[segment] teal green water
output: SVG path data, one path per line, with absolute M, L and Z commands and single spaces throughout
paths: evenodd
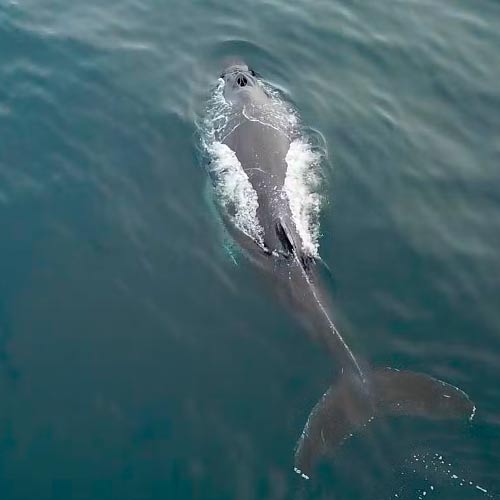
M 500 5 L 494 1 L 412 0 L 287 2 L 282 0 L 224 2 L 220 0 L 141 2 L 0 0 L 0 495 L 1 499 L 170 499 L 445 499 L 498 498 L 500 478 Z M 236 266 L 226 251 L 220 225 L 209 203 L 206 174 L 200 164 L 196 120 L 226 56 L 238 55 L 287 95 L 301 113 L 304 123 L 322 133 L 329 150 L 320 252 L 336 277 L 330 284 L 340 328 L 354 350 L 375 365 L 423 371 L 462 387 L 475 401 L 478 409 L 473 424 L 398 419 L 375 421 L 322 466 L 316 482 L 304 483 L 292 470 L 293 449 L 311 407 L 329 385 L 330 359 L 306 338 L 244 260 Z

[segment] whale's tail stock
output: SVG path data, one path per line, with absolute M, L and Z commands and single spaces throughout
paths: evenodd
M 362 379 L 356 374 L 343 374 L 338 382 L 330 387 L 310 413 L 295 451 L 295 471 L 305 479 L 309 479 L 318 460 L 323 456 L 334 452 L 343 442 L 376 417 L 405 415 L 412 416 L 419 416 L 431 419 L 473 419 L 476 407 L 464 392 L 450 384 L 421 373 L 386 368 L 365 372 L 366 378 Z

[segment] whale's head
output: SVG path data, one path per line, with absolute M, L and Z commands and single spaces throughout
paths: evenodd
M 229 65 L 222 73 L 221 76 L 225 82 L 224 91 L 224 96 L 226 100 L 233 103 L 244 102 L 252 99 L 253 94 L 260 94 L 261 90 L 257 80 L 255 72 L 249 68 L 246 64 L 242 63 Z

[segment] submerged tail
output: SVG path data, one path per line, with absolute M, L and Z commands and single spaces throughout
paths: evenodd
M 302 309 L 310 324 L 310 329 L 319 336 L 336 362 L 342 373 L 338 382 L 329 389 L 311 411 L 297 446 L 295 454 L 295 471 L 308 480 L 315 465 L 320 457 L 335 450 L 358 429 L 365 426 L 376 416 L 393 415 L 419 416 L 434 419 L 473 419 L 475 406 L 464 392 L 449 384 L 424 374 L 387 368 L 376 370 L 363 369 L 335 326 L 323 302 L 324 298 L 307 260 L 298 247 L 292 232 L 285 219 L 280 219 L 276 226 L 276 233 L 282 244 L 284 254 L 294 258 L 295 265 L 289 268 L 287 278 L 293 290 L 299 290 L 294 306 L 298 313 Z
M 418 416 L 434 419 L 472 419 L 475 412 L 475 406 L 464 392 L 453 386 L 424 374 L 386 368 L 366 373 L 367 378 L 364 382 L 356 375 L 343 375 L 338 384 L 332 385 L 312 410 L 297 445 L 295 456 L 295 471 L 305 479 L 309 479 L 315 465 L 320 457 L 335 450 L 357 430 L 365 426 L 376 416 L 391 415 L 405 415 Z

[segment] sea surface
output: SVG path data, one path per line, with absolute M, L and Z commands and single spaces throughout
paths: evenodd
M 5 500 L 107 500 L 453 499 L 500 498 L 500 2 L 493 0 L 295 0 L 187 0 L 139 1 L 0 0 L 0 499 Z M 234 257 L 211 200 L 211 188 L 202 160 L 198 124 L 226 57 L 240 56 L 299 110 L 303 124 L 323 136 L 329 155 L 323 167 L 320 254 L 334 276 L 325 282 L 334 300 L 336 322 L 353 351 L 371 364 L 425 372 L 462 388 L 478 406 L 473 422 L 434 422 L 411 418 L 377 419 L 347 442 L 335 456 L 323 462 L 314 480 L 306 482 L 293 472 L 293 451 L 310 409 L 332 382 L 330 357 L 310 341 L 245 259 Z

